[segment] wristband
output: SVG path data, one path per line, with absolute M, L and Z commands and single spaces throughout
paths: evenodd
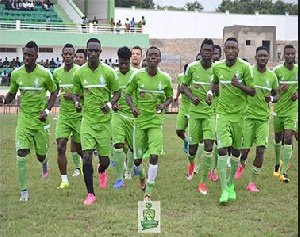
M 273 96 L 270 96 L 270 102 L 273 102 Z
M 112 106 L 111 102 L 107 102 L 107 106 L 109 107 L 110 110 L 112 107 Z
M 213 95 L 212 91 L 210 89 L 207 93 L 207 95 Z
M 50 112 L 50 110 L 46 108 L 44 111 L 45 111 L 48 116 Z
M 75 103 L 75 105 L 76 107 L 79 103 L 77 100 Z

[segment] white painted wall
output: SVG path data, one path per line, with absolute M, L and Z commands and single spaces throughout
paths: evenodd
M 155 10 L 140 9 L 132 8 L 133 9 L 125 8 L 115 8 L 115 20 L 121 20 L 123 24 L 127 16 L 130 20 L 133 16 L 136 22 L 140 21 L 142 16 L 145 16 L 147 23 L 143 32 L 148 33 L 150 38 L 166 39 L 175 38 L 223 38 L 223 28 L 226 26 L 240 25 L 255 26 L 276 26 L 276 32 L 277 36 L 276 39 L 286 41 L 298 40 L 298 16 L 287 15 L 247 15 L 231 14 L 211 12 L 191 12 Z

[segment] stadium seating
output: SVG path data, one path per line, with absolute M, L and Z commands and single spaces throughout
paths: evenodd
M 49 14 L 52 23 L 53 22 L 63 22 L 63 20 L 61 19 L 53 8 L 54 7 L 50 7 L 49 11 L 47 11 L 43 10 L 41 6 L 35 6 L 35 10 L 33 11 L 19 10 L 11 10 L 5 9 L 5 5 L 4 4 L 0 4 L 0 9 L 1 13 L 0 16 L 0 20 L 10 21 L 21 20 L 19 21 L 30 22 L 45 22 L 47 14 L 48 16 Z

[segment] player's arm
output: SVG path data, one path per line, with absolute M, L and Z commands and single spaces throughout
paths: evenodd
M 11 93 L 9 91 L 5 97 L 4 96 L 0 96 L 0 105 L 9 104 L 15 99 L 16 94 L 13 94 Z
M 113 92 L 113 96 L 110 101 L 103 105 L 102 105 L 101 109 L 104 113 L 108 113 L 111 108 L 112 110 L 112 107 L 116 104 L 119 99 L 121 95 L 121 90 L 120 90 Z
M 74 72 L 73 77 L 73 90 L 72 99 L 75 106 L 77 112 L 81 112 L 82 110 L 82 106 L 80 102 L 81 95 L 80 93 L 82 90 L 80 80 L 80 76 L 78 70 Z
M 197 106 L 200 102 L 200 98 L 197 97 L 192 94 L 187 85 L 183 83 L 181 87 L 182 87 L 182 90 L 187 96 L 191 101 L 193 104 Z
M 180 85 L 178 84 L 176 96 L 174 99 L 174 102 L 178 102 L 177 101 L 180 95 L 181 91 L 182 90 Z
M 291 99 L 293 101 L 299 100 L 298 99 L 298 87 L 296 92 L 292 94 Z
M 131 96 L 130 94 L 126 94 L 125 98 L 127 103 L 129 106 L 131 110 L 134 117 L 138 117 L 138 116 L 140 113 L 137 107 L 135 107 Z
M 209 106 L 210 105 L 212 104 L 213 94 L 214 94 L 218 95 L 219 93 L 219 82 L 213 80 L 211 83 L 210 91 L 209 89 L 206 96 L 206 102 Z

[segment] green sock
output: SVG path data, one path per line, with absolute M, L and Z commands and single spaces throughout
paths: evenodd
M 207 178 L 207 175 L 211 167 L 212 159 L 212 152 L 206 152 L 205 150 L 204 154 L 203 165 L 201 175 L 200 182 L 203 183 L 204 183 Z
M 195 159 L 195 156 L 192 156 L 188 155 L 187 157 L 190 163 L 193 164 Z
M 26 157 L 21 157 L 17 156 L 17 169 L 18 173 L 19 183 L 20 190 L 25 190 L 27 189 L 26 182 Z
M 258 176 L 261 172 L 261 168 L 258 168 L 254 166 L 253 165 L 252 172 L 250 180 L 250 183 L 253 183 L 251 182 L 255 183 Z
M 123 151 L 126 155 L 129 149 L 126 144 L 123 148 Z
M 111 154 L 110 161 L 114 161 L 114 155 L 113 157 L 114 151 L 114 146 L 112 142 L 111 145 L 111 151 L 110 149 Z M 98 153 L 98 155 L 99 155 L 99 154 Z
M 218 149 L 216 144 L 214 147 L 214 163 L 213 168 L 216 169 L 218 164 Z
M 227 182 L 226 178 L 227 166 L 227 162 L 228 156 L 226 155 L 224 156 L 218 156 L 218 166 L 219 174 L 221 185 L 222 191 L 225 190 L 227 190 Z
M 284 144 L 283 149 L 283 160 L 282 167 L 280 171 L 281 176 L 282 174 L 287 172 L 288 163 L 292 156 L 292 145 L 288 145 Z
M 126 172 L 131 172 L 133 165 L 134 160 L 133 156 L 133 152 L 130 151 L 130 149 L 128 149 L 127 154 L 126 170 Z
M 234 177 L 238 167 L 240 160 L 240 155 L 239 157 L 235 157 L 231 155 L 230 160 L 231 164 L 230 171 L 229 175 L 228 184 L 229 185 L 233 184 L 234 180 Z
M 155 182 L 152 183 L 147 181 L 146 190 L 145 192 L 147 192 L 145 193 L 151 196 L 151 192 L 153 187 L 155 183 Z
M 275 157 L 275 163 L 276 165 L 280 165 L 280 157 L 281 147 L 281 143 L 278 143 L 274 142 Z
M 72 156 L 73 162 L 75 166 L 76 169 L 80 169 L 80 157 L 77 152 L 72 152 Z
M 204 150 L 204 143 L 200 143 L 199 142 L 198 147 L 196 154 L 196 167 L 199 168 L 200 168 L 200 161 L 202 154 L 203 156 Z
M 123 167 L 124 169 L 123 161 L 124 157 L 123 153 L 123 149 L 114 149 L 113 158 L 114 156 L 115 167 L 117 175 L 117 179 L 122 179 L 123 181 Z
M 143 164 L 141 164 L 137 167 L 138 166 L 135 166 L 135 170 L 138 172 L 139 178 L 140 179 L 144 179 L 146 177 L 145 172 L 145 168 L 144 170 Z

